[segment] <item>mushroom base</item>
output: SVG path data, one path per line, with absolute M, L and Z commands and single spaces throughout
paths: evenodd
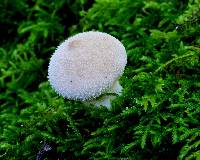
M 106 95 L 102 97 L 101 98 L 92 100 L 85 102 L 87 104 L 92 104 L 98 107 L 100 106 L 104 106 L 108 108 L 109 110 L 111 107 L 111 100 L 112 100 L 117 96 L 113 95 Z M 120 95 L 122 90 L 122 87 L 119 83 L 119 81 L 116 81 L 113 85 L 108 91 L 108 93 L 114 93 L 118 95 Z

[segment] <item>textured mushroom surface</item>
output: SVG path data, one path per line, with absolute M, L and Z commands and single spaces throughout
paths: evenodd
M 125 66 L 127 62 L 127 57 L 125 49 L 121 42 L 112 36 L 108 34 L 100 32 L 95 32 L 91 31 L 89 32 L 83 32 L 71 37 L 60 44 L 52 56 L 50 60 L 48 71 L 48 76 L 50 83 L 57 93 L 68 99 L 79 100 L 83 101 L 92 99 L 97 97 L 109 90 L 122 74 L 124 70 Z

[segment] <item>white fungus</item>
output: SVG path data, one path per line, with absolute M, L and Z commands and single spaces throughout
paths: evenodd
M 85 101 L 97 105 L 97 106 L 104 105 L 109 108 L 110 106 L 110 100 L 114 96 L 104 96 L 103 98 L 96 100 L 94 99 L 105 93 L 115 93 L 120 94 L 122 88 L 118 81 L 119 77 L 123 74 L 124 69 L 127 62 L 127 57 L 125 49 L 121 42 L 112 36 L 106 33 L 89 31 L 91 32 L 83 32 L 69 38 L 60 44 L 52 56 L 49 64 L 48 71 L 48 75 L 49 81 L 52 86 L 58 94 L 68 99 L 75 100 Z

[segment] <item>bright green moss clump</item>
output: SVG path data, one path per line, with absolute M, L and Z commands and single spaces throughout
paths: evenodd
M 30 1 L 26 0 L 0 1 L 0 41 L 0 159 L 9 160 L 20 159 L 64 159 L 115 159 L 120 158 L 141 160 L 146 159 L 200 159 L 200 65 L 199 61 L 200 51 L 200 0 L 186 0 L 182 1 L 176 0 L 98 0 L 94 1 L 86 0 L 62 0 L 49 1 L 39 0 Z M 110 112 L 104 107 L 98 107 L 83 104 L 77 101 L 69 101 L 57 95 L 51 88 L 47 80 L 47 70 L 50 57 L 58 44 L 68 37 L 77 33 L 92 30 L 104 32 L 111 34 L 122 42 L 128 53 L 128 61 L 125 71 L 119 82 L 123 87 L 123 93 L 114 100 Z

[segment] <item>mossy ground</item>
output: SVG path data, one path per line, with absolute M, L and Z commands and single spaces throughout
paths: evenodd
M 194 0 L 75 0 L 31 0 L 0 0 L 0 7 L 0 98 L 0 159 L 6 160 L 49 159 L 132 159 L 136 160 L 151 159 L 155 160 L 172 159 L 200 159 L 200 65 L 199 61 L 200 49 L 200 0 Z M 127 49 L 128 61 L 125 72 L 120 81 L 124 89 L 122 95 L 117 97 L 112 103 L 112 107 L 110 111 L 103 107 L 88 106 L 76 101 L 70 101 L 58 96 L 50 86 L 47 79 L 47 71 L 49 59 L 57 46 L 68 37 L 77 33 L 91 30 L 96 30 L 108 33 L 119 39 Z

